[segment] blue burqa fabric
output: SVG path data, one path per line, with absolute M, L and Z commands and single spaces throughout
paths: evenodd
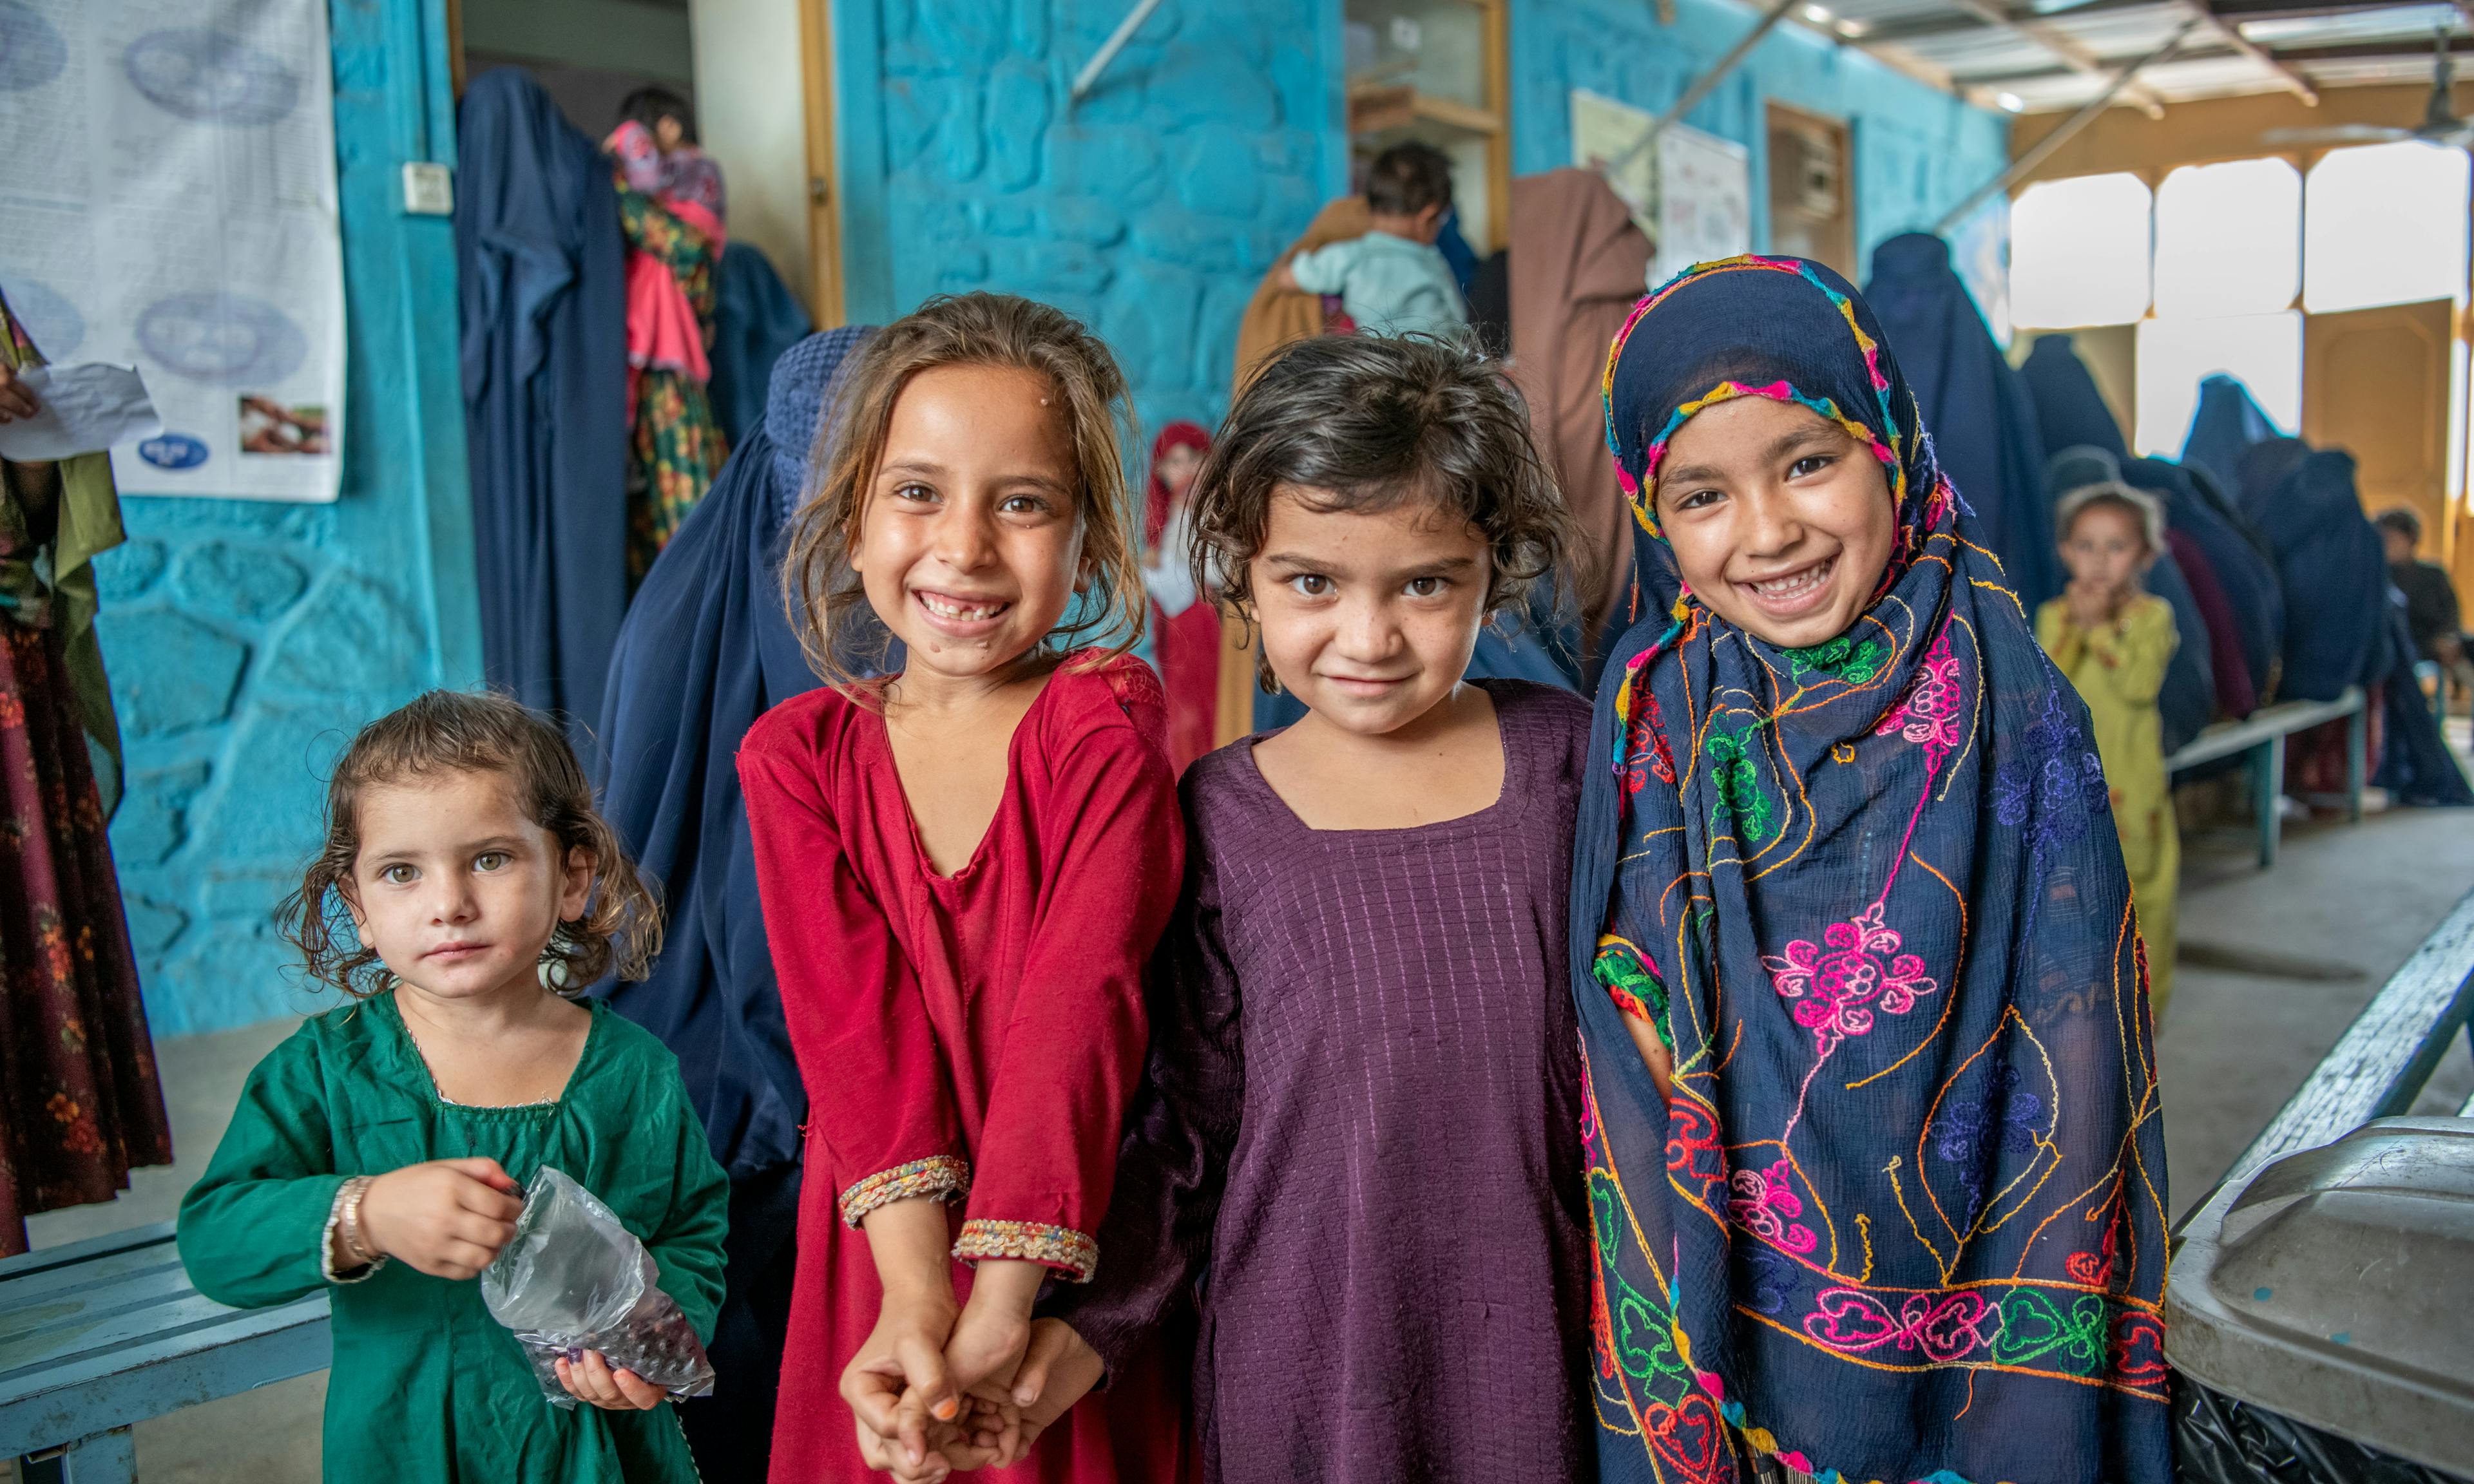
M 2411 806 L 2474 806 L 2474 793 L 2413 672 L 2417 656 L 2401 598 L 2392 591 L 2384 641 L 2389 654 L 2389 671 L 2382 695 L 2383 743 L 2371 782 L 2387 791 L 2394 802 Z
M 1870 314 L 1836 274 L 1798 259 L 1737 258 L 1698 267 L 1646 299 L 1615 345 L 1609 433 L 1642 523 L 1655 531 L 1657 467 L 1675 430 L 1702 406 L 1746 395 L 1792 401 L 1840 423 L 1885 470 L 1897 536 L 1875 598 L 1846 634 L 1802 651 L 1771 647 L 1682 592 L 1670 558 L 1643 577 L 1670 598 L 1620 640 L 1601 683 L 1577 834 L 1570 947 L 1585 1039 L 1585 1138 L 1602 1281 L 1595 1324 L 1601 1476 L 1610 1481 L 1733 1481 L 1738 1441 L 1823 1479 L 2165 1484 L 2173 1476 L 2161 1317 L 2167 1203 L 2150 1007 L 2123 864 L 2083 705 L 2048 660 L 1936 462 L 1913 395 Z M 1661 1096 L 1630 1026 L 1671 1040 L 1675 1095 Z
M 2020 370 L 2023 382 L 2028 389 L 2048 456 L 2077 445 L 2105 449 L 2118 463 L 2130 457 L 2121 427 L 2068 334 L 2050 334 L 2036 341 Z
M 2060 592 L 2066 581 L 2054 545 L 2052 509 L 2043 483 L 2045 445 L 2028 387 L 2003 356 L 1950 260 L 1948 243 L 1928 233 L 1907 233 L 1889 239 L 1874 251 L 1872 279 L 1864 294 L 1915 390 L 1927 425 L 1935 430 L 1935 455 L 1974 515 L 1975 537 L 2001 560 L 2008 585 L 2029 610 Z
M 2178 639 L 2157 696 L 2161 747 L 2170 756 L 2215 718 L 2218 702 L 2213 664 L 2213 640 L 2204 616 L 2175 554 L 2169 550 L 2157 553 L 2145 583 L 2147 590 L 2166 600 L 2174 611 Z M 2058 448 L 2048 461 L 2044 476 L 2050 499 L 2057 505 L 2062 496 L 2082 486 L 2120 480 L 2124 476 L 2121 458 L 2098 444 Z
M 459 163 L 453 220 L 458 270 L 461 361 L 485 673 L 489 682 L 537 708 L 562 715 L 582 755 L 593 757 L 590 724 L 601 709 L 605 675 L 627 601 L 625 479 L 627 438 L 624 250 L 609 163 L 526 72 L 504 67 L 472 80 L 458 112 Z
M 812 331 L 811 321 L 764 254 L 751 244 L 740 242 L 727 247 L 716 270 L 715 329 L 709 391 L 714 412 L 734 449 L 765 412 L 769 375 L 775 363 Z
M 2222 489 L 2236 486 L 2241 456 L 2244 448 L 2281 435 L 2240 380 L 2219 372 L 2200 382 L 2198 400 L 2181 454 L 2181 463 L 2203 467 Z
M 796 1161 L 806 1095 L 785 1029 L 776 980 L 754 886 L 754 860 L 735 759 L 743 733 L 770 706 L 818 685 L 784 610 L 777 568 L 787 512 L 805 477 L 810 445 L 834 371 L 865 331 L 847 327 L 810 337 L 784 356 L 772 374 L 773 402 L 647 573 L 618 638 L 599 728 L 608 759 L 601 789 L 604 813 L 645 873 L 661 883 L 667 914 L 665 945 L 646 981 L 607 987 L 614 1007 L 656 1034 L 674 1053 L 716 1156 L 735 1178 Z
M 2341 450 L 2316 450 L 2303 455 L 2275 485 L 2246 493 L 2245 510 L 2272 549 L 2287 600 L 2282 647 L 2283 673 L 2276 694 L 2278 700 L 2333 701 L 2349 685 L 2367 685 L 2387 676 L 2390 657 L 2384 641 L 2389 615 L 2389 582 L 2382 540 L 2363 511 L 2356 488 L 2354 457 Z
M 2281 651 L 2286 610 L 2283 586 L 2274 563 L 2249 522 L 2195 471 L 2162 459 L 2143 458 L 2124 461 L 2122 477 L 2126 483 L 2156 495 L 2164 504 L 2170 528 L 2189 535 L 2204 555 L 2226 596 L 2242 639 L 2244 663 L 2257 694 L 2267 695 Z
M 621 1014 L 651 1030 L 673 1051 L 715 1154 L 733 1178 L 723 1301 L 709 1352 L 716 1373 L 716 1396 L 680 1415 L 703 1477 L 758 1480 L 767 1469 L 793 1265 L 805 1090 L 789 1046 L 755 882 L 753 850 L 734 757 L 746 730 L 769 706 L 816 686 L 784 606 L 777 575 L 786 524 L 807 480 L 812 446 L 838 368 L 868 331 L 843 327 L 801 340 L 770 369 L 768 407 L 646 574 L 618 643 L 601 721 L 609 766 L 600 782 L 605 817 L 665 894 L 666 943 L 645 982 L 596 986 Z

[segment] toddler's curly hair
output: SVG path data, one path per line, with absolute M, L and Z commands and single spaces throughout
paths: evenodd
M 591 784 L 562 730 L 546 718 L 504 695 L 436 690 L 361 728 L 337 763 L 327 787 L 323 846 L 306 868 L 302 884 L 278 909 L 278 930 L 301 951 L 309 976 L 357 999 L 380 992 L 389 980 L 376 950 L 361 945 L 348 900 L 360 846 L 357 810 L 364 791 L 451 774 L 494 773 L 508 779 L 521 811 L 556 841 L 562 855 L 581 848 L 594 859 L 594 887 L 583 917 L 561 922 L 542 957 L 560 993 L 576 994 L 614 969 L 622 980 L 643 980 L 661 944 L 661 911 L 656 898 L 594 806 Z

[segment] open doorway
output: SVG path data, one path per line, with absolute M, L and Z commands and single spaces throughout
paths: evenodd
M 1391 145 L 1414 139 L 1439 148 L 1452 162 L 1454 201 L 1460 233 L 1480 257 L 1507 245 L 1510 154 L 1507 19 L 1504 0 L 1344 0 L 1352 181 L 1368 161 Z
M 693 49 L 689 0 L 463 0 L 449 10 L 458 83 L 497 66 L 518 65 L 530 72 L 572 125 L 594 140 L 606 136 L 618 121 L 622 101 L 641 88 L 658 86 L 694 104 Z

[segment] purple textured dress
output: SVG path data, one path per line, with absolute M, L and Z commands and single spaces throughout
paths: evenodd
M 1249 739 L 1205 756 L 1182 781 L 1191 841 L 1185 896 L 1152 968 L 1150 1081 L 1129 1123 L 1094 1281 L 1053 1304 L 1118 1370 L 1162 1328 L 1200 1314 L 1193 1390 L 1209 1482 L 1588 1480 L 1596 1472 L 1586 1400 L 1590 1286 L 1576 1026 L 1564 945 L 1571 843 L 1589 723 L 1589 705 L 1569 693 L 1516 681 L 1491 681 L 1507 767 L 1500 798 L 1480 813 L 1419 828 L 1317 832 L 1298 819 L 1257 771 Z

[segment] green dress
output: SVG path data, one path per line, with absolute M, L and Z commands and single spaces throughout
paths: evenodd
M 312 1017 L 255 1067 L 207 1172 L 182 1202 L 178 1246 L 197 1289 L 219 1302 L 247 1307 L 282 1304 L 326 1287 L 331 1296 L 334 1355 L 323 1434 L 326 1479 L 426 1484 L 693 1480 L 697 1475 L 671 1404 L 640 1413 L 551 1405 L 515 1340 L 485 1309 L 476 1281 L 446 1281 L 391 1259 L 349 1282 L 325 1272 L 329 1209 L 343 1179 L 436 1160 L 487 1156 L 527 1184 L 542 1163 L 553 1164 L 596 1194 L 655 1257 L 663 1288 L 708 1341 L 722 1295 L 727 1187 L 667 1047 L 595 1000 L 586 1045 L 568 1086 L 554 1104 L 480 1109 L 443 1102 L 389 993 Z

